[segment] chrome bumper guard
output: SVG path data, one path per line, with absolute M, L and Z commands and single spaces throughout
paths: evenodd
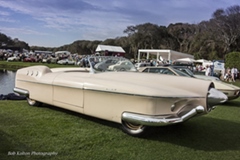
M 168 115 L 154 115 L 156 116 L 138 114 L 134 113 L 124 112 L 122 115 L 122 120 L 133 123 L 138 124 L 149 126 L 163 126 L 178 123 L 183 122 L 191 118 L 192 117 L 196 116 L 196 115 L 204 112 L 204 107 L 202 106 L 196 106 L 198 107 L 194 108 L 185 114 L 179 117 L 175 117 Z
M 15 92 L 21 95 L 27 95 L 25 96 L 29 95 L 29 92 L 26 90 L 18 88 L 15 87 L 13 90 Z

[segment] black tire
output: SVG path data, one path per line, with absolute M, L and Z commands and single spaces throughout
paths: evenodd
M 144 125 L 129 123 L 131 122 L 122 121 L 122 128 L 123 132 L 124 132 L 132 136 L 137 137 L 141 137 L 145 135 L 146 135 L 147 131 L 149 128 L 148 126 L 144 126 Z
M 27 101 L 30 106 L 40 106 L 41 104 L 41 103 L 35 100 L 28 98 L 27 97 Z

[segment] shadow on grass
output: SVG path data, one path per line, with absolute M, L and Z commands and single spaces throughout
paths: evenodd
M 238 100 L 239 98 L 236 100 L 228 101 L 221 105 L 225 106 L 230 107 L 228 106 L 233 107 L 240 107 L 240 101 Z
M 13 139 L 13 137 L 4 132 L 0 130 L 0 143 L 1 141 L 0 150 L 0 154 L 4 154 L 2 155 L 7 156 L 8 154 L 8 152 L 19 151 L 26 151 L 30 150 L 30 147 L 22 143 L 21 143 L 17 140 Z
M 155 140 L 161 142 L 166 142 L 190 148 L 197 150 L 210 151 L 215 151 L 236 150 L 240 150 L 240 145 L 239 141 L 240 137 L 240 124 L 235 122 L 208 117 L 202 116 L 204 117 L 199 117 L 195 119 L 189 120 L 188 122 L 176 125 L 169 126 L 163 127 L 156 127 L 154 133 L 147 139 Z
M 72 115 L 77 117 L 82 118 L 86 120 L 98 123 L 102 125 L 107 126 L 114 128 L 116 128 L 120 129 L 121 127 L 121 125 L 117 123 L 105 120 L 90 116 L 86 115 L 80 113 L 65 109 L 54 106 L 48 105 L 49 104 L 44 104 L 40 107 L 43 107 L 53 110 L 66 113 L 67 114 Z
M 142 138 L 145 139 L 162 142 L 170 143 L 175 145 L 182 146 L 194 149 L 194 150 L 213 151 L 238 150 L 240 150 L 240 143 L 238 143 L 240 136 L 240 124 L 230 121 L 208 117 L 203 115 L 202 117 L 198 117 L 190 120 L 184 123 L 179 124 L 175 125 L 160 127 L 153 127 L 150 133 L 146 136 Z M 112 122 L 81 114 L 52 106 L 46 105 L 41 106 L 54 110 L 66 113 L 96 123 L 114 128 L 118 128 L 120 132 L 121 125 L 116 123 Z M 237 105 L 235 104 L 240 102 L 228 102 L 231 103 L 235 103 L 232 105 Z

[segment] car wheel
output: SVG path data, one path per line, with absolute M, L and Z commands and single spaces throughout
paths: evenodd
M 121 68 L 120 71 L 125 71 L 125 68 Z
M 122 130 L 126 133 L 132 136 L 138 137 L 142 136 L 146 134 L 146 129 L 147 131 L 148 127 L 143 125 L 131 123 L 131 122 L 122 121 Z
M 35 100 L 28 98 L 27 97 L 27 101 L 30 106 L 40 106 L 41 104 L 41 103 Z

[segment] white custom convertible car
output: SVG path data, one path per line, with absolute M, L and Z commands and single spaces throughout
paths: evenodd
M 184 76 L 201 79 L 211 81 L 213 82 L 216 89 L 222 92 L 228 97 L 228 101 L 236 99 L 240 96 L 240 88 L 237 86 L 223 82 L 219 78 L 211 76 L 199 75 L 194 75 L 188 68 L 180 66 L 159 66 L 157 67 L 145 67 L 140 70 L 140 72 L 151 73 L 165 74 L 172 75 L 180 76 Z
M 30 106 L 35 106 L 44 103 L 74 111 L 83 114 L 122 124 L 123 131 L 134 136 L 139 136 L 145 133 L 146 129 L 151 126 L 161 126 L 180 123 L 196 116 L 207 114 L 218 104 L 225 102 L 227 99 L 226 95 L 215 89 L 212 82 L 186 77 L 179 77 L 173 76 L 142 73 L 137 72 L 133 64 L 130 69 L 128 63 L 128 71 L 121 72 L 111 71 L 100 72 L 94 67 L 97 63 L 105 61 L 104 57 L 89 58 L 90 68 L 61 68 L 51 69 L 45 66 L 34 66 L 21 69 L 17 71 L 14 91 L 18 93 L 27 95 L 27 100 Z M 115 61 L 117 57 L 112 57 Z

